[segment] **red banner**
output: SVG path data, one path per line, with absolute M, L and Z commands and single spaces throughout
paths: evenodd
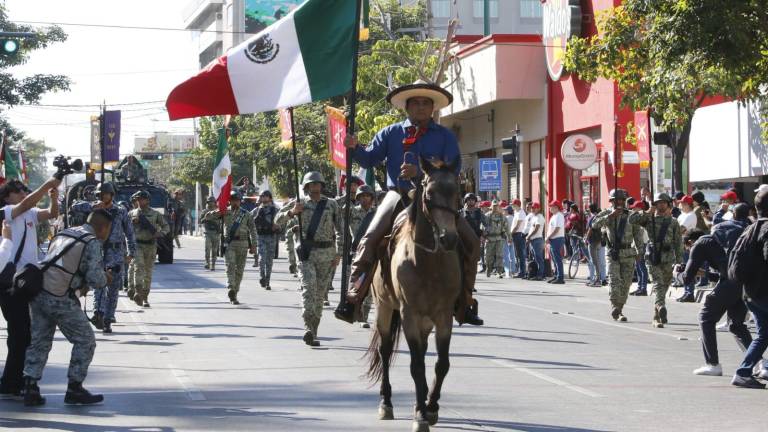
M 293 132 L 291 127 L 292 123 L 291 121 L 292 111 L 289 109 L 278 109 L 279 119 L 279 125 L 281 132 L 281 139 L 280 146 L 286 148 L 291 148 L 293 143 L 292 144 L 292 140 Z
M 346 128 L 347 130 L 346 118 L 343 111 L 332 107 L 326 107 L 326 111 L 328 124 L 327 131 L 328 135 L 329 155 L 331 163 L 338 169 L 342 170 L 346 170 L 346 149 L 344 145 L 344 141 L 346 137 Z
M 650 161 L 650 130 L 649 111 L 638 111 L 634 113 L 634 122 L 639 163 L 641 168 L 648 168 Z

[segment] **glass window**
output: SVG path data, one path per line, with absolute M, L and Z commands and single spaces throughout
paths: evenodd
M 484 18 L 484 0 L 473 0 L 473 14 L 474 18 Z M 491 18 L 498 18 L 498 0 L 490 0 L 489 6 Z
M 541 0 L 520 0 L 521 12 L 521 18 L 542 18 L 542 13 Z
M 227 28 L 231 28 L 233 25 L 234 20 L 233 13 L 233 4 L 229 4 L 226 9 L 226 22 Z
M 451 0 L 432 0 L 432 14 L 434 18 L 451 18 Z

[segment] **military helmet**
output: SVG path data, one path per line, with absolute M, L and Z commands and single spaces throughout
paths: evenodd
M 496 207 L 500 205 L 500 202 L 498 200 L 494 199 L 491 204 L 494 207 Z
M 206 200 L 207 203 L 214 203 L 216 202 L 216 198 L 212 196 L 209 196 Z
M 374 195 L 374 191 L 372 187 L 364 184 L 359 187 L 356 193 L 355 197 L 356 199 L 362 195 L 365 194 L 369 194 L 372 198 Z
M 313 183 L 320 183 L 324 185 L 325 181 L 321 173 L 317 171 L 310 171 L 305 174 L 303 178 L 302 184 L 302 188 L 306 187 L 306 185 Z
M 476 195 L 473 193 L 469 193 L 465 194 L 463 201 L 466 203 L 468 200 L 472 200 L 476 201 L 478 200 Z
M 622 189 L 612 189 L 609 193 L 609 201 L 620 200 L 626 200 L 628 195 L 626 191 Z
M 148 192 L 144 190 L 140 190 L 135 193 L 131 196 L 131 200 L 144 199 L 149 199 L 150 197 L 149 193 Z
M 672 198 L 667 194 L 663 192 L 661 192 L 656 194 L 652 203 L 654 205 L 655 205 L 659 202 L 664 201 L 668 203 L 672 203 Z
M 236 190 L 232 190 L 230 193 L 229 199 L 232 200 L 232 199 L 241 200 L 242 198 L 240 192 Z
M 116 191 L 114 186 L 112 183 L 106 182 L 108 183 L 98 183 L 94 192 L 97 196 L 98 195 L 102 193 L 108 193 L 114 195 L 115 195 Z

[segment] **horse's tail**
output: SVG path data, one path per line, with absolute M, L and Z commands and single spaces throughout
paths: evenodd
M 372 383 L 378 383 L 381 379 L 385 365 L 380 352 L 380 348 L 382 344 L 382 336 L 376 327 L 372 335 L 369 347 L 365 356 L 368 358 L 369 367 L 366 376 Z M 387 361 L 386 368 L 391 365 L 397 351 L 401 330 L 401 316 L 399 310 L 393 310 L 391 320 L 389 332 L 388 336 L 391 347 L 391 353 Z

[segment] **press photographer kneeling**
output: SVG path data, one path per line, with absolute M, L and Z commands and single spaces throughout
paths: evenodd
M 89 216 L 85 225 L 65 230 L 56 235 L 52 241 L 45 259 L 38 265 L 29 264 L 15 276 L 13 289 L 20 295 L 30 296 L 31 326 L 31 344 L 27 351 L 24 372 L 25 389 L 23 402 L 28 406 L 44 405 L 46 399 L 41 396 L 37 382 L 41 377 L 50 351 L 57 326 L 73 346 L 68 373 L 69 382 L 65 398 L 65 404 L 93 404 L 103 402 L 103 396 L 90 394 L 82 385 L 93 357 L 96 345 L 94 333 L 78 299 L 86 294 L 88 287 L 102 288 L 112 280 L 111 271 L 104 272 L 102 242 L 108 238 L 113 217 L 106 210 L 96 209 Z M 39 292 L 35 293 L 36 287 L 41 287 Z

